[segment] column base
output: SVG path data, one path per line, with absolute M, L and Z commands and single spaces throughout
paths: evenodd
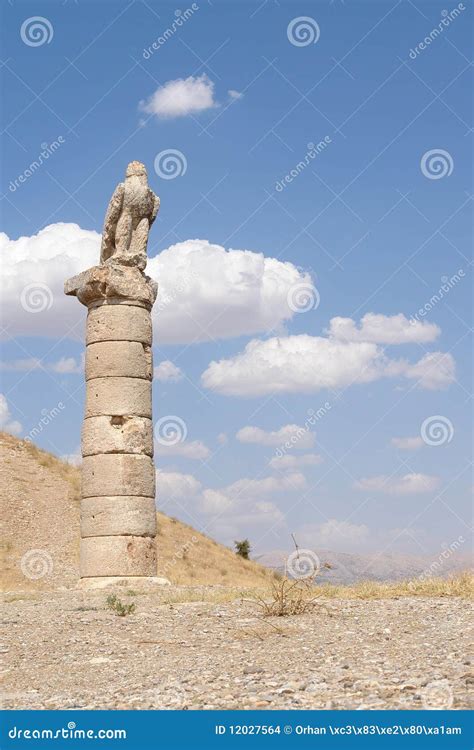
M 111 588 L 124 588 L 141 591 L 146 590 L 153 590 L 156 586 L 171 585 L 171 583 L 167 578 L 155 576 L 133 576 L 127 577 L 112 576 L 108 577 L 91 577 L 81 578 L 76 587 L 82 590 L 93 590 Z

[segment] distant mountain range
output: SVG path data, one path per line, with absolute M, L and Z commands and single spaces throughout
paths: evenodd
M 318 550 L 317 553 L 321 566 L 317 581 L 321 583 L 344 584 L 352 584 L 362 580 L 383 581 L 396 581 L 416 578 L 420 576 L 426 577 L 433 576 L 445 577 L 451 574 L 471 567 L 469 555 L 458 549 L 453 551 L 446 550 L 444 558 L 441 550 L 438 555 L 428 556 L 414 556 L 384 553 L 367 555 L 335 552 L 327 550 Z M 285 562 L 294 549 L 289 552 L 281 550 L 275 550 L 255 557 L 256 561 L 263 565 L 283 573 L 285 569 Z M 330 564 L 330 568 L 323 567 L 325 563 Z M 300 550 L 300 556 L 304 551 Z

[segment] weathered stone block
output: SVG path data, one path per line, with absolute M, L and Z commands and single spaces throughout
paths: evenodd
M 102 306 L 90 309 L 88 313 L 86 331 L 86 344 L 102 341 L 137 341 L 148 345 L 152 344 L 152 325 L 150 312 L 144 308 L 125 304 Z
M 152 352 L 150 346 L 137 341 L 103 341 L 89 344 L 86 348 L 85 374 L 87 380 L 100 377 L 132 377 L 152 380 Z
M 119 496 L 132 495 L 155 498 L 155 471 L 152 459 L 148 456 L 127 454 L 103 454 L 84 457 L 82 464 L 82 497 Z
M 82 577 L 125 576 L 156 576 L 156 553 L 155 540 L 149 537 L 131 536 L 101 536 L 81 539 L 81 546 L 80 561 Z
M 86 388 L 86 394 L 85 417 L 105 415 L 122 416 L 132 415 L 152 418 L 152 397 L 151 382 L 143 379 L 133 378 L 107 377 L 109 378 L 97 378 L 87 381 Z
M 119 496 L 113 497 L 98 497 L 84 498 L 81 503 L 81 537 L 129 535 L 146 536 L 156 536 L 156 511 L 154 498 L 149 497 Z
M 100 416 L 90 417 L 84 420 L 82 430 L 82 456 L 88 456 L 107 453 L 125 453 L 153 455 L 153 422 L 148 418 L 133 416 L 116 416 Z
M 131 300 L 135 303 L 146 307 L 150 309 L 155 301 L 157 293 L 157 283 L 137 268 L 123 265 L 112 258 L 102 265 L 93 267 L 67 280 L 64 289 L 66 295 L 76 296 L 84 305 L 89 306 L 97 302 L 119 304 L 125 300 Z

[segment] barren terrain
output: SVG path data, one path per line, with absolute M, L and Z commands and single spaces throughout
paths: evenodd
M 35 709 L 84 708 L 122 709 L 355 708 L 467 708 L 473 679 L 468 650 L 472 635 L 468 595 L 472 580 L 468 574 L 449 581 L 420 579 L 391 585 L 369 582 L 350 587 L 326 585 L 310 591 L 319 597 L 303 614 L 268 618 L 255 598 L 272 601 L 272 588 L 283 580 L 276 573 L 242 557 L 175 519 L 159 514 L 159 574 L 172 581 L 147 592 L 122 586 L 113 590 L 83 590 L 78 587 L 79 494 L 77 469 L 34 447 L 4 434 L 0 436 L 2 489 L 3 549 L 2 659 L 3 701 L 5 708 Z M 106 604 L 111 593 L 117 594 L 123 604 L 134 611 L 121 617 Z
M 293 708 L 378 709 L 467 708 L 473 676 L 467 650 L 473 638 L 465 599 L 398 598 L 383 600 L 320 600 L 311 613 L 290 617 L 261 618 L 258 607 L 249 601 L 175 601 L 192 598 L 229 598 L 227 590 L 188 589 L 164 586 L 155 594 L 121 594 L 123 601 L 136 603 L 136 612 L 122 618 L 107 608 L 105 591 L 8 596 L 3 609 L 5 707 L 50 709 L 67 708 L 117 709 L 186 708 L 190 709 Z

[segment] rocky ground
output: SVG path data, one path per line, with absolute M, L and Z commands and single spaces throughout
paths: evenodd
M 206 592 L 172 586 L 151 594 L 119 594 L 124 602 L 135 602 L 136 612 L 122 618 L 106 607 L 107 591 L 71 592 L 6 595 L 2 618 L 4 634 L 3 648 L 4 707 L 27 709 L 150 709 L 157 708 L 218 709 L 328 709 L 367 709 L 467 708 L 473 681 L 472 665 L 467 655 L 471 640 L 469 608 L 465 600 L 454 598 L 404 598 L 385 600 L 332 600 L 319 602 L 311 613 L 291 617 L 263 618 L 257 604 L 236 599 L 224 603 L 178 600 L 197 598 Z

